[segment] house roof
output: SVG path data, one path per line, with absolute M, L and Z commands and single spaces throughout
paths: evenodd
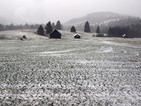
M 57 30 L 55 29 L 51 32 L 50 37 L 51 38 L 61 38 L 61 33 Z
M 49 34 L 52 35 L 56 34 L 61 35 L 61 33 L 57 30 L 55 29 Z
M 73 35 L 75 36 L 82 36 L 78 33 L 77 33 L 75 34 Z

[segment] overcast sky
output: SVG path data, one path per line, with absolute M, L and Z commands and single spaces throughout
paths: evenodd
M 60 20 L 62 22 L 64 22 L 70 19 L 80 17 L 78 16 L 83 16 L 90 13 L 95 12 L 106 11 L 132 15 L 141 17 L 141 0 L 0 0 L 0 17 L 12 18 L 16 18 L 20 20 L 26 20 L 27 22 L 31 22 L 44 23 L 50 21 L 48 20 L 56 22 L 58 20 Z

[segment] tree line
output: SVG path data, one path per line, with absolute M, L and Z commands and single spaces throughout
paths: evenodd
M 54 29 L 61 30 L 62 30 L 63 27 L 60 21 L 58 20 L 55 26 L 55 23 L 51 23 L 50 20 L 45 26 L 45 27 L 42 25 L 39 26 L 37 30 L 37 34 L 42 35 L 50 34 Z
M 107 28 L 107 31 L 103 31 L 100 29 L 104 27 L 101 25 L 102 26 L 97 26 L 94 32 L 99 33 L 97 34 L 102 34 L 102 32 L 104 36 L 104 33 L 108 35 L 108 37 L 123 37 L 123 35 L 128 38 L 132 38 L 136 37 L 137 38 L 141 37 L 141 22 L 133 24 L 132 25 L 122 26 L 111 26 Z M 87 21 L 84 26 L 84 30 L 82 31 L 87 32 L 89 32 L 90 34 L 91 30 L 91 27 L 88 21 Z M 75 26 L 72 26 L 70 30 L 70 32 L 76 32 L 76 30 Z
M 53 22 L 52 24 L 50 21 L 46 24 L 45 28 L 41 25 L 39 26 L 37 30 L 37 34 L 41 35 L 50 34 L 53 30 L 54 29 L 61 30 L 62 28 L 61 22 L 59 21 L 57 21 L 56 26 Z M 89 32 L 87 33 L 91 32 L 90 26 L 88 21 L 86 21 L 84 28 L 84 32 Z M 70 30 L 70 32 L 76 32 L 76 30 L 75 26 L 72 26 Z
M 141 20 L 139 20 L 135 23 L 130 25 L 125 24 L 127 25 L 119 25 L 119 24 L 114 26 L 114 25 L 109 26 L 99 25 L 94 27 L 96 27 L 94 32 L 99 33 L 104 33 L 108 34 L 109 37 L 123 37 L 123 35 L 127 35 L 125 36 L 130 38 L 137 37 L 141 37 Z M 58 20 L 55 25 L 54 21 L 52 24 L 50 21 L 45 25 L 33 24 L 30 25 L 26 23 L 27 24 L 21 25 L 16 25 L 12 24 L 8 25 L 4 25 L 0 24 L 0 31 L 8 30 L 25 29 L 37 29 L 37 34 L 42 35 L 50 34 L 54 29 L 61 30 L 63 27 L 60 21 Z M 83 31 L 89 33 L 94 31 L 91 30 L 93 30 L 88 21 L 86 21 L 83 28 Z M 75 32 L 77 31 L 74 25 L 70 28 L 70 32 Z M 129 19 L 128 21 L 130 21 Z M 107 30 L 104 30 L 105 29 Z
M 90 33 L 91 32 L 91 28 L 89 23 L 90 22 L 86 21 L 84 27 L 84 32 Z M 76 32 L 76 29 L 74 25 L 73 25 L 70 30 L 70 32 Z M 96 33 L 100 33 L 101 31 L 100 32 L 100 28 L 101 27 L 97 26 Z
M 30 25 L 26 23 L 27 24 L 21 25 L 16 25 L 12 24 L 6 25 L 0 24 L 0 31 L 8 30 L 12 30 L 25 29 L 37 29 L 39 26 L 39 24 L 30 24 Z
M 118 26 L 113 27 L 109 27 L 108 32 L 109 37 L 123 37 L 123 35 L 128 38 L 133 38 L 137 37 L 135 38 L 141 37 L 141 24 L 138 24 L 129 26 L 124 27 Z

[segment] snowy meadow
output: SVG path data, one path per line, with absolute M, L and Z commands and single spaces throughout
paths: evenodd
M 0 41 L 0 106 L 141 106 L 141 43 L 141 39 L 134 39 L 112 38 L 104 38 L 92 37 L 92 33 L 86 33 L 80 32 L 82 35 L 82 39 L 74 39 L 72 33 L 65 31 L 59 31 L 63 34 L 62 39 L 48 39 L 48 37 L 41 36 L 34 34 L 30 32 L 16 31 L 5 31 L 0 33 L 0 38 L 2 38 Z M 28 39 L 23 41 L 19 39 L 22 35 L 26 35 Z

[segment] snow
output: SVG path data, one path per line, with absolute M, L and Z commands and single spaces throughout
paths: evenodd
M 138 39 L 123 39 L 126 40 L 122 43 L 112 42 L 114 38 L 96 38 L 84 35 L 82 33 L 83 37 L 80 41 L 75 40 L 70 37 L 65 36 L 65 39 L 57 40 L 42 39 L 36 40 L 36 36 L 34 35 L 35 39 L 30 40 L 25 42 L 16 40 L 0 41 L 0 101 L 0 105 L 15 106 L 31 105 L 32 106 L 46 106 L 50 105 L 59 106 L 91 106 L 141 106 L 141 82 L 140 84 L 141 76 L 140 72 L 141 68 L 141 58 L 140 56 L 141 52 L 141 48 L 137 46 L 131 46 L 127 43 L 129 40 L 134 41 L 141 41 Z M 123 41 L 122 37 L 120 40 L 118 41 Z M 124 44 L 126 41 L 126 47 Z M 30 36 L 32 37 L 32 33 Z M 71 35 L 72 34 L 68 32 Z

